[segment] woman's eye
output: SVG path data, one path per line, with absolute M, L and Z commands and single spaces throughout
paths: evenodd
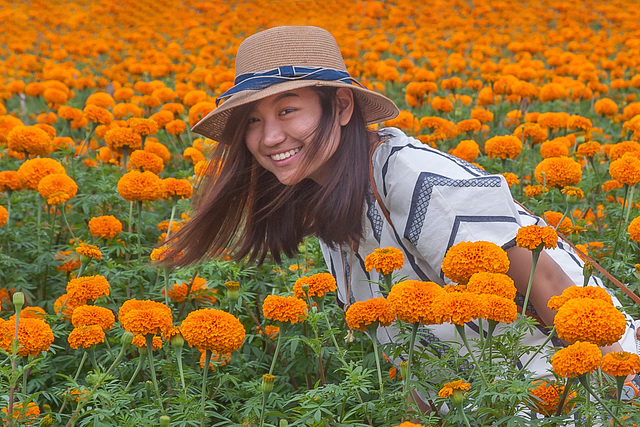
M 258 118 L 254 117 L 248 119 L 248 124 L 251 124 L 256 123 L 260 120 Z
M 287 109 L 283 109 L 280 113 L 280 115 L 284 115 L 292 112 L 295 110 L 292 108 L 285 108 Z

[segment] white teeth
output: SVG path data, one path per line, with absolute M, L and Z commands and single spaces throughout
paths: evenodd
M 296 148 L 286 152 L 282 153 L 275 154 L 270 156 L 273 160 L 278 161 L 284 160 L 295 154 L 300 151 L 300 148 Z

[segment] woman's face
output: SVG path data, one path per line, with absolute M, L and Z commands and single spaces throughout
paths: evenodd
M 339 144 L 341 131 L 340 127 L 349 121 L 353 107 L 353 95 L 350 89 L 339 88 L 336 92 L 338 114 L 336 116 L 328 140 L 312 146 L 311 143 L 322 116 L 322 109 L 318 93 L 311 88 L 302 88 L 273 95 L 257 102 L 254 109 L 250 112 L 245 137 L 246 146 L 262 167 L 274 174 L 283 185 L 293 185 L 308 177 L 323 186 L 331 172 L 332 158 Z

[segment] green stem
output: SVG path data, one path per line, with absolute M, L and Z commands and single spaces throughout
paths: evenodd
M 382 398 L 383 392 L 383 381 L 382 377 L 378 345 L 377 340 L 377 324 L 375 327 L 369 328 L 369 333 L 373 344 L 374 354 L 376 362 L 377 372 L 380 389 L 380 394 Z
M 530 275 L 525 296 L 523 303 L 522 310 L 523 315 L 525 315 L 530 293 L 532 287 L 533 279 L 538 260 L 541 252 L 541 248 L 540 250 L 534 250 L 532 253 L 532 263 Z
M 61 212 L 63 219 L 70 233 L 72 238 L 76 244 L 78 243 L 76 240 L 76 239 L 71 226 L 67 218 L 65 210 L 65 205 L 64 202 L 61 206 L 60 212 Z
M 142 255 L 141 235 L 142 223 L 142 201 L 138 201 L 137 210 L 137 225 L 136 229 L 137 233 L 138 253 L 138 259 L 140 262 Z
M 625 382 L 626 376 L 616 376 L 616 384 L 617 392 L 616 401 L 617 405 L 619 405 L 621 400 L 622 390 Z M 616 414 L 617 416 L 618 407 L 616 407 Z
M 456 406 L 458 406 L 458 409 L 461 414 L 466 426 L 467 427 L 471 427 L 467 417 L 465 413 L 464 408 L 462 403 Z
M 492 336 L 498 323 L 499 322 L 497 322 L 493 320 L 488 320 L 488 327 L 487 336 L 482 347 L 480 358 L 482 360 L 484 360 L 484 357 L 486 348 L 490 348 L 491 346 Z M 489 358 L 489 363 L 491 363 L 491 358 Z
M 204 426 L 205 414 L 205 403 L 206 399 L 207 381 L 209 366 L 211 359 L 211 350 L 207 349 L 205 353 L 205 361 L 203 375 L 201 402 L 201 409 L 202 413 L 201 418 L 201 426 Z
M 522 374 L 527 367 L 542 350 L 546 345 L 552 338 L 555 334 L 556 328 L 555 325 L 548 334 L 547 338 L 545 340 L 536 350 L 530 358 L 523 366 L 520 370 L 517 375 L 518 375 Z
M 184 376 L 183 364 L 182 357 L 182 352 L 183 348 L 183 346 L 176 347 L 176 357 L 178 365 L 181 383 L 182 388 L 184 393 L 186 394 L 186 388 Z
M 42 196 L 38 193 L 36 197 L 37 197 L 37 247 L 39 253 L 40 251 L 40 233 L 41 229 L 42 203 Z
M 593 393 L 591 386 L 589 382 L 589 374 L 585 374 L 578 377 L 580 382 L 587 391 L 589 395 L 593 396 L 598 402 L 607 412 L 620 427 L 624 427 L 624 426 L 614 413 L 610 409 L 607 405 L 604 404 L 599 396 Z M 586 407 L 586 401 L 588 401 L 590 396 L 587 396 L 585 402 Z
M 284 328 L 285 330 L 284 324 L 281 324 L 276 345 L 276 350 L 275 348 L 273 359 L 270 367 L 269 374 L 273 374 L 273 372 L 278 355 L 279 351 L 281 345 L 282 335 L 284 335 Z
M 267 398 L 267 394 L 263 392 L 262 395 L 262 400 L 260 417 L 259 422 L 259 427 L 263 427 L 264 425 L 264 419 L 265 415 Z
M 124 393 L 126 393 L 133 383 L 133 382 L 139 373 L 142 368 L 145 359 L 144 355 L 140 355 L 139 358 L 138 364 L 127 385 L 124 390 Z
M 155 371 L 153 353 L 153 334 L 146 334 L 145 337 L 146 342 L 148 359 L 151 373 L 151 378 L 160 407 L 164 410 L 164 406 L 162 403 L 162 399 L 159 390 Z
M 412 324 L 411 336 L 410 340 L 408 357 L 407 362 L 407 374 L 405 380 L 405 393 L 410 393 L 409 385 L 411 374 L 411 365 L 415 344 L 419 323 L 416 322 Z
M 170 236 L 172 225 L 174 218 L 177 206 L 177 205 L 174 200 L 172 207 L 169 223 L 165 240 L 168 241 Z
M 627 198 L 629 194 L 629 185 L 625 183 L 624 188 L 624 196 L 620 220 L 617 229 L 613 249 L 612 254 L 616 254 L 620 236 L 623 227 L 624 221 Z
M 558 406 L 556 410 L 555 416 L 559 416 L 562 412 L 563 408 L 572 385 L 575 380 L 574 378 L 567 378 L 567 381 L 564 387 L 563 393 L 558 404 Z
M 487 379 L 479 363 L 468 342 L 464 328 L 464 325 L 455 325 L 456 329 L 460 335 L 467 350 L 475 365 L 478 369 L 485 384 L 490 384 Z

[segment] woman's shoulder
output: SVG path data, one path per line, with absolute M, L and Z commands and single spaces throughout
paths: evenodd
M 403 168 L 441 175 L 454 175 L 459 178 L 470 178 L 488 175 L 487 173 L 478 167 L 459 158 L 431 147 L 414 138 L 407 135 L 398 128 L 383 128 L 377 132 L 381 142 L 376 149 L 372 158 L 374 168 L 386 169 L 393 168 Z

